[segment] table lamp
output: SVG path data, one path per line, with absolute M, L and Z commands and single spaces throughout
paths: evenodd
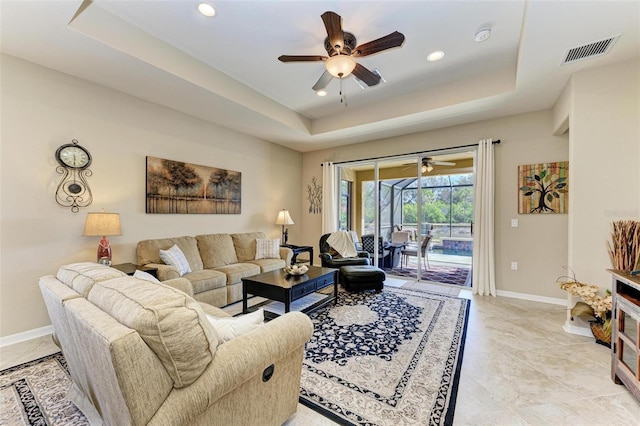
M 285 230 L 285 225 L 290 225 L 294 224 L 294 223 L 288 211 L 289 210 L 282 209 L 278 214 L 275 224 L 278 225 L 282 225 L 282 244 L 287 244 L 288 236 L 288 230 L 289 229 Z
M 111 266 L 112 252 L 107 236 L 117 236 L 122 235 L 121 230 L 120 218 L 118 213 L 109 213 L 101 212 L 88 213 L 84 227 L 83 236 L 101 236 L 97 252 L 97 262 L 103 264 Z

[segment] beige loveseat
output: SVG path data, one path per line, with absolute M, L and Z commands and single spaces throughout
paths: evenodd
M 297 410 L 304 343 L 310 338 L 313 328 L 311 321 L 306 315 L 296 312 L 286 314 L 223 343 L 204 313 L 217 318 L 228 317 L 222 310 L 197 302 L 178 287 L 190 292 L 191 286 L 188 280 L 182 278 L 159 284 L 127 276 L 114 269 L 97 264 L 82 263 L 62 266 L 56 276 L 44 276 L 38 282 L 55 330 L 55 335 L 68 364 L 73 384 L 67 396 L 85 413 L 92 424 L 123 425 L 280 425 Z
M 144 240 L 137 243 L 137 264 L 158 268 L 158 278 L 162 281 L 180 277 L 177 269 L 163 263 L 160 257 L 160 250 L 166 250 L 176 244 L 184 254 L 192 272 L 182 275 L 193 284 L 194 298 L 199 301 L 219 307 L 242 300 L 242 285 L 241 278 L 283 268 L 290 264 L 293 253 L 289 248 L 280 247 L 280 258 L 262 259 L 256 260 L 256 239 L 265 239 L 264 233 L 260 232 L 251 233 L 215 234 Z

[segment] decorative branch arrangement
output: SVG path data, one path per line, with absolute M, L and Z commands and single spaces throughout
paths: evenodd
M 617 221 L 612 223 L 612 242 L 607 241 L 607 246 L 613 268 L 619 270 L 627 272 L 640 268 L 640 222 L 636 221 L 629 220 L 625 221 Z
M 311 180 L 311 184 L 307 185 L 307 199 L 309 202 L 309 214 L 317 214 L 322 213 L 322 185 L 318 185 L 315 175 Z

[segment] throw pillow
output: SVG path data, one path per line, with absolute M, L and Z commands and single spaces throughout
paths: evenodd
M 157 278 L 150 274 L 146 272 L 138 270 L 136 270 L 133 275 L 133 277 L 144 280 L 159 284 L 160 282 Z
M 280 259 L 280 239 L 256 239 L 256 253 L 255 260 L 264 259 Z
M 170 249 L 166 250 L 159 250 L 160 257 L 165 264 L 172 266 L 176 268 L 180 276 L 183 276 L 184 274 L 192 272 L 189 264 L 185 256 L 181 250 L 178 246 L 174 244 Z
M 259 309 L 254 312 L 237 317 L 220 318 L 206 314 L 209 321 L 218 334 L 222 343 L 227 342 L 258 327 L 264 323 L 264 313 L 263 309 Z

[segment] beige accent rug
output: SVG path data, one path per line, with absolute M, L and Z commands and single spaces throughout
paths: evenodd
M 62 425 L 83 426 L 90 423 L 75 405 L 66 399 L 66 394 L 71 385 L 71 381 L 68 374 L 66 362 L 63 355 L 59 352 L 54 354 L 7 369 L 0 371 L 0 425 Z

